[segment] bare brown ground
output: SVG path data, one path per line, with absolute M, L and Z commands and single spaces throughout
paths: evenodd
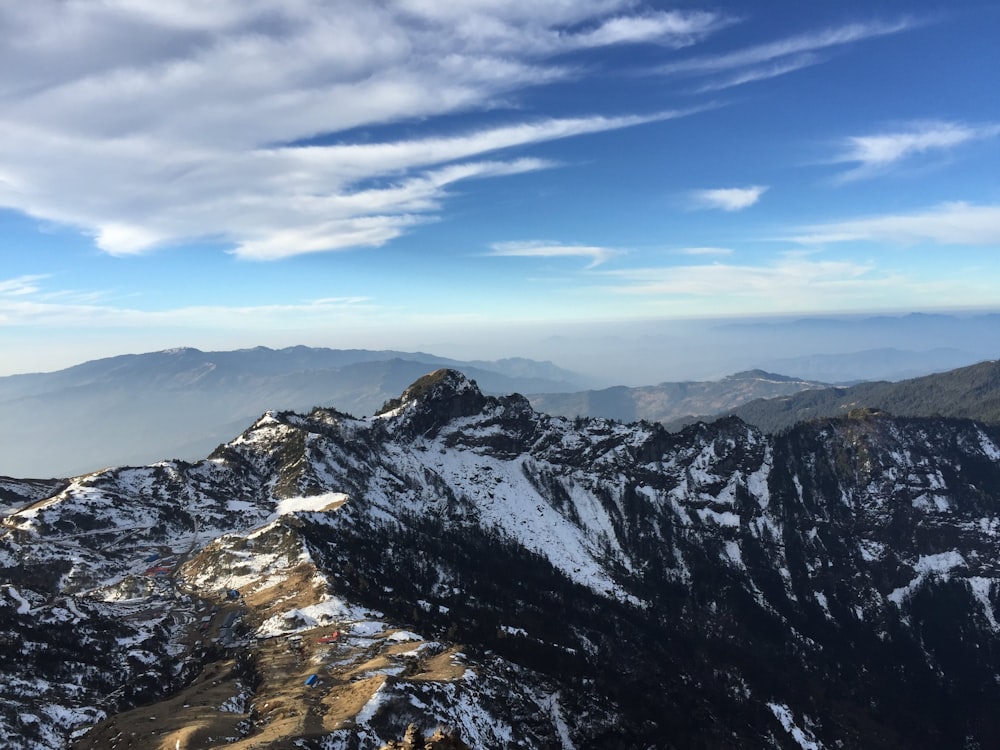
M 130 747 L 139 750 L 176 750 L 178 743 L 181 748 L 206 748 L 215 746 L 218 739 L 236 735 L 236 726 L 242 716 L 238 714 L 222 712 L 217 708 L 236 695 L 239 688 L 231 674 L 233 665 L 232 660 L 222 660 L 208 665 L 186 690 L 161 702 L 125 712 L 102 722 L 74 746 L 79 750 L 123 750 Z
M 325 591 L 325 587 L 321 580 L 316 577 L 317 572 L 315 566 L 310 563 L 303 563 L 289 570 L 286 578 L 278 584 L 245 594 L 244 600 L 251 613 L 261 621 L 275 614 L 293 609 L 306 607 L 320 601 Z
M 346 634 L 340 643 L 321 644 L 316 641 L 336 628 L 324 627 L 259 641 L 232 651 L 229 657 L 209 664 L 192 684 L 176 695 L 152 705 L 122 713 L 99 724 L 73 747 L 77 750 L 199 750 L 203 748 L 228 748 L 232 750 L 292 750 L 296 739 L 322 736 L 338 729 L 351 728 L 354 718 L 386 680 L 386 670 L 407 666 L 403 679 L 453 681 L 461 678 L 467 668 L 456 661 L 457 647 L 432 655 L 419 641 L 399 642 L 387 639 L 393 631 L 359 639 Z M 238 652 L 253 663 L 257 682 L 249 699 L 252 709 L 246 715 L 222 711 L 218 707 L 252 685 L 237 681 L 233 670 Z M 218 624 L 233 605 L 220 607 L 207 636 L 217 635 Z M 316 602 L 287 598 L 280 610 Z M 308 688 L 304 681 L 314 673 L 319 678 L 316 685 Z
M 335 625 L 230 646 L 220 641 L 222 625 L 233 611 L 239 613 L 245 632 L 254 630 L 269 617 L 323 601 L 326 588 L 312 563 L 303 563 L 285 572 L 280 583 L 261 588 L 247 586 L 240 601 L 223 600 L 221 593 L 202 594 L 186 644 L 190 654 L 213 643 L 223 656 L 205 666 L 193 683 L 165 700 L 116 715 L 98 724 L 72 747 L 76 750 L 198 750 L 205 748 L 229 748 L 233 750 L 292 750 L 296 739 L 319 737 L 339 729 L 350 729 L 357 715 L 387 679 L 387 673 L 399 673 L 398 679 L 451 681 L 461 679 L 466 669 L 455 661 L 456 647 L 435 655 L 418 641 L 400 642 L 388 639 L 394 630 L 363 638 L 350 636 L 348 627 Z M 178 563 L 178 587 L 184 587 L 182 566 L 193 575 L 211 558 L 196 555 Z M 242 693 L 247 713 L 220 710 L 222 705 Z M 337 629 L 346 631 L 340 642 L 320 645 L 317 639 Z M 318 682 L 309 688 L 304 682 L 315 673 Z M 213 618 L 206 625 L 200 619 L 211 612 Z

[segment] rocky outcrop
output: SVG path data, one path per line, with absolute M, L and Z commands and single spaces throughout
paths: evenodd
M 410 724 L 407 728 L 402 740 L 400 741 L 391 740 L 380 748 L 380 750 L 470 750 L 468 746 L 460 739 L 456 733 L 446 731 L 440 728 L 437 729 L 427 737 L 423 735 L 415 724 Z

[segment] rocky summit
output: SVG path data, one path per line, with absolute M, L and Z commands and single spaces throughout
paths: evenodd
M 1000 429 L 963 419 L 895 418 L 872 409 L 803 424 L 769 437 L 733 417 L 668 434 L 660 425 L 553 417 L 535 412 L 522 396 L 488 397 L 457 371 L 442 370 L 422 378 L 375 416 L 359 420 L 331 409 L 266 415 L 203 461 L 108 469 L 55 484 L 3 479 L 4 515 L 0 537 L 0 745 L 23 748 L 309 748 L 331 750 L 391 747 L 516 748 L 1000 748 Z

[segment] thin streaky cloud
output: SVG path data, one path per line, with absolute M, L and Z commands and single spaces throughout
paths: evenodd
M 668 64 L 659 68 L 660 73 L 670 74 L 677 73 L 710 74 L 769 62 L 794 55 L 814 52 L 868 39 L 900 33 L 914 27 L 917 23 L 909 18 L 891 22 L 853 23 L 812 33 L 797 35 L 773 42 L 757 45 L 720 55 L 695 57 Z
M 63 299 L 68 296 L 65 292 L 45 292 L 37 290 L 37 294 L 8 296 L 0 292 L 0 327 L 28 326 L 82 328 L 91 327 L 108 328 L 141 328 L 202 327 L 205 320 L 212 320 L 214 325 L 250 330 L 286 326 L 290 324 L 320 325 L 331 320 L 391 313 L 364 296 L 323 298 L 288 304 L 238 305 L 202 305 L 182 306 L 153 311 L 91 301 L 87 297 Z
M 613 0 L 609 2 L 583 3 L 491 3 L 481 7 L 468 3 L 437 3 L 442 8 L 430 7 L 436 3 L 398 3 L 408 9 L 417 9 L 416 16 L 425 22 L 449 26 L 468 42 L 485 45 L 498 52 L 547 56 L 577 50 L 631 43 L 653 42 L 676 48 L 687 46 L 733 22 L 726 16 L 709 10 L 633 12 L 635 4 L 626 0 Z
M 970 304 L 992 304 L 998 279 L 994 271 L 971 280 L 966 278 L 930 277 L 917 271 L 904 271 L 851 261 L 812 259 L 790 254 L 761 264 L 732 264 L 719 262 L 696 265 L 640 268 L 599 272 L 608 282 L 607 291 L 642 303 L 649 312 L 717 315 L 721 314 L 794 313 L 842 310 L 845 302 L 858 308 L 873 310 L 886 307 L 886 299 L 907 300 L 918 306 L 950 306 L 958 294 Z
M 607 277 L 621 280 L 621 284 L 614 286 L 614 290 L 622 294 L 639 295 L 690 295 L 716 298 L 720 296 L 766 297 L 773 294 L 783 294 L 798 290 L 804 294 L 807 287 L 842 287 L 846 284 L 873 283 L 868 278 L 874 270 L 872 265 L 828 260 L 816 261 L 794 256 L 787 256 L 771 263 L 757 265 L 720 263 L 659 267 L 636 268 L 603 272 Z
M 622 250 L 599 246 L 577 245 L 567 245 L 537 241 L 526 241 L 522 242 L 503 242 L 492 245 L 490 255 L 497 257 L 517 257 L 540 258 L 567 257 L 582 257 L 592 259 L 587 268 L 593 268 L 620 254 Z
M 25 275 L 8 279 L 0 279 L 0 296 L 22 296 L 34 294 L 39 291 L 39 287 L 38 282 L 49 277 L 44 274 L 36 274 L 32 275 Z
M 767 186 L 754 185 L 745 187 L 706 189 L 694 191 L 691 197 L 694 208 L 718 209 L 730 212 L 743 210 L 752 206 L 758 202 L 763 194 L 768 190 Z
M 683 248 L 676 251 L 679 254 L 690 256 L 728 256 L 734 253 L 733 249 L 721 247 L 709 247 L 695 247 Z
M 878 174 L 911 157 L 926 153 L 947 151 L 969 142 L 997 137 L 1000 133 L 1000 124 L 971 125 L 955 122 L 918 122 L 899 130 L 862 136 L 853 136 L 845 139 L 841 154 L 833 159 L 832 163 L 857 163 L 857 167 L 841 174 L 837 180 L 848 181 Z
M 384 173 L 451 161 L 509 148 L 569 137 L 630 127 L 662 121 L 697 113 L 704 108 L 693 108 L 682 110 L 668 110 L 645 115 L 633 115 L 614 117 L 596 116 L 575 118 L 558 118 L 481 130 L 457 136 L 428 138 L 368 144 L 346 144 L 278 149 L 262 152 L 275 160 L 288 159 L 301 164 L 315 164 L 334 170 L 346 180 L 356 176 L 365 177 L 375 172 Z
M 688 314 L 739 314 L 814 311 L 838 309 L 847 301 L 853 305 L 873 309 L 884 306 L 887 295 L 897 295 L 916 300 L 936 302 L 954 295 L 956 285 L 945 280 L 931 281 L 890 269 L 882 269 L 870 262 L 862 263 L 844 260 L 815 259 L 789 255 L 756 264 L 716 262 L 676 266 L 638 268 L 599 272 L 607 281 L 606 291 L 643 305 L 646 309 L 663 313 L 684 311 Z M 985 281 L 967 290 L 971 297 L 982 300 L 990 295 L 990 284 Z
M 890 214 L 805 226 L 789 238 L 793 241 L 808 245 L 818 245 L 865 241 L 887 242 L 908 245 L 926 242 L 954 246 L 983 246 L 1000 245 L 1000 205 L 977 205 L 964 202 L 951 202 L 907 214 Z
M 677 47 L 687 46 L 731 23 L 731 20 L 719 14 L 703 11 L 696 11 L 685 13 L 675 11 L 654 13 L 643 16 L 623 16 L 610 19 L 594 30 L 578 36 L 578 43 L 582 46 L 603 46 L 640 41 L 663 41 Z
M 707 83 L 696 89 L 694 93 L 707 93 L 719 91 L 738 86 L 779 77 L 826 61 L 826 57 L 812 53 L 799 54 L 787 61 L 779 61 L 757 67 L 750 68 L 732 76 Z

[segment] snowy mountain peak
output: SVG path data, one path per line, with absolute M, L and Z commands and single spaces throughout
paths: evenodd
M 404 390 L 401 399 L 403 403 L 421 402 L 429 405 L 433 405 L 472 393 L 474 397 L 482 398 L 482 394 L 475 381 L 468 378 L 459 371 L 448 368 L 441 368 L 420 378 Z
M 483 395 L 475 381 L 468 378 L 460 372 L 452 369 L 442 368 L 421 377 L 404 390 L 400 398 L 388 401 L 378 415 L 382 417 L 405 415 L 403 421 L 409 425 L 408 433 L 433 435 L 450 420 L 479 414 L 490 400 Z

